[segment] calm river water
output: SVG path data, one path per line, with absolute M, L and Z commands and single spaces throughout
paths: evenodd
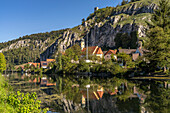
M 26 93 L 36 92 L 39 100 L 40 99 L 42 103 L 41 108 L 47 107 L 53 112 L 69 112 L 84 113 L 88 112 L 97 113 L 140 113 L 143 108 L 144 101 L 147 97 L 147 94 L 150 90 L 150 81 L 127 81 L 127 80 L 114 77 L 113 78 L 103 79 L 84 77 L 80 76 L 66 75 L 58 76 L 60 75 L 51 75 L 25 74 L 16 73 L 12 74 L 8 74 L 4 75 L 9 81 L 9 83 L 15 91 L 20 91 Z

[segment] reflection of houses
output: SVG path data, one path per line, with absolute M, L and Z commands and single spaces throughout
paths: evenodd
M 95 55 L 101 58 L 103 57 L 103 52 L 101 48 L 97 46 L 90 46 L 92 47 L 88 47 L 88 54 L 91 55 Z M 82 56 L 84 57 L 86 54 L 86 48 L 83 48 L 82 51 Z
M 56 83 L 50 83 L 47 79 L 46 77 L 42 77 L 40 81 L 40 85 L 43 86 L 54 86 L 55 85 L 56 87 Z
M 104 55 L 104 59 L 106 60 L 110 60 L 111 59 L 111 55 L 113 55 L 113 56 L 116 61 L 117 57 L 116 54 L 117 50 L 111 50 L 107 51 Z
M 107 94 L 112 95 L 116 95 L 118 92 L 117 87 L 116 87 L 114 92 L 111 91 L 107 89 L 106 89 L 104 93 L 104 90 L 103 87 L 100 87 L 96 90 L 98 91 L 89 90 L 88 92 L 89 96 L 89 100 L 98 100 L 102 98 L 103 96 L 103 94 L 106 92 Z M 86 102 L 87 96 L 87 90 L 83 90 L 81 91 L 82 95 L 82 105 L 84 106 Z
M 30 78 L 29 82 L 36 83 L 40 83 L 40 78 L 39 76 L 37 80 L 37 77 L 32 80 Z
M 93 91 L 89 90 L 89 99 L 92 100 L 100 100 L 98 99 L 102 98 L 103 94 L 104 94 L 104 92 L 103 88 L 99 88 L 101 89 L 97 89 L 97 91 Z M 87 97 L 87 90 L 83 90 L 81 91 L 82 95 L 82 100 L 85 100 Z
M 48 61 L 41 61 L 40 64 L 41 64 L 41 68 L 47 68 L 48 63 L 46 62 Z
M 41 61 L 40 63 L 42 68 L 47 68 L 48 64 L 52 62 L 55 62 L 55 59 L 48 59 L 45 61 Z

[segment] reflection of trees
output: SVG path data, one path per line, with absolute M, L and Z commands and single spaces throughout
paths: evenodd
M 80 102 L 81 98 L 81 94 L 79 90 L 79 87 L 75 86 L 74 88 L 73 85 L 76 84 L 75 80 L 73 79 L 71 79 L 67 77 L 68 78 L 64 78 L 63 82 L 61 82 L 61 78 L 59 78 L 59 87 L 58 85 L 59 89 L 59 92 L 62 88 L 62 92 L 65 96 L 66 94 L 66 98 L 73 101 L 73 102 L 78 103 Z M 62 86 L 63 84 L 63 88 Z
M 151 86 L 151 92 L 147 99 L 146 100 L 146 106 L 150 108 L 154 113 L 169 113 L 170 111 L 170 89 L 165 89 L 163 86 L 163 82 L 158 81 L 160 82 L 158 82 L 156 81 L 152 83 Z

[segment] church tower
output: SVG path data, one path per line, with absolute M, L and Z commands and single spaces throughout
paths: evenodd
M 83 37 L 80 41 L 81 50 L 83 50 L 84 47 L 85 49 L 85 43 Z

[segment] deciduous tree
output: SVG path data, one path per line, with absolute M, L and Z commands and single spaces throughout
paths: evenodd
M 6 71 L 6 60 L 4 55 L 2 54 L 4 53 L 0 53 L 0 73 L 4 71 L 5 69 Z

